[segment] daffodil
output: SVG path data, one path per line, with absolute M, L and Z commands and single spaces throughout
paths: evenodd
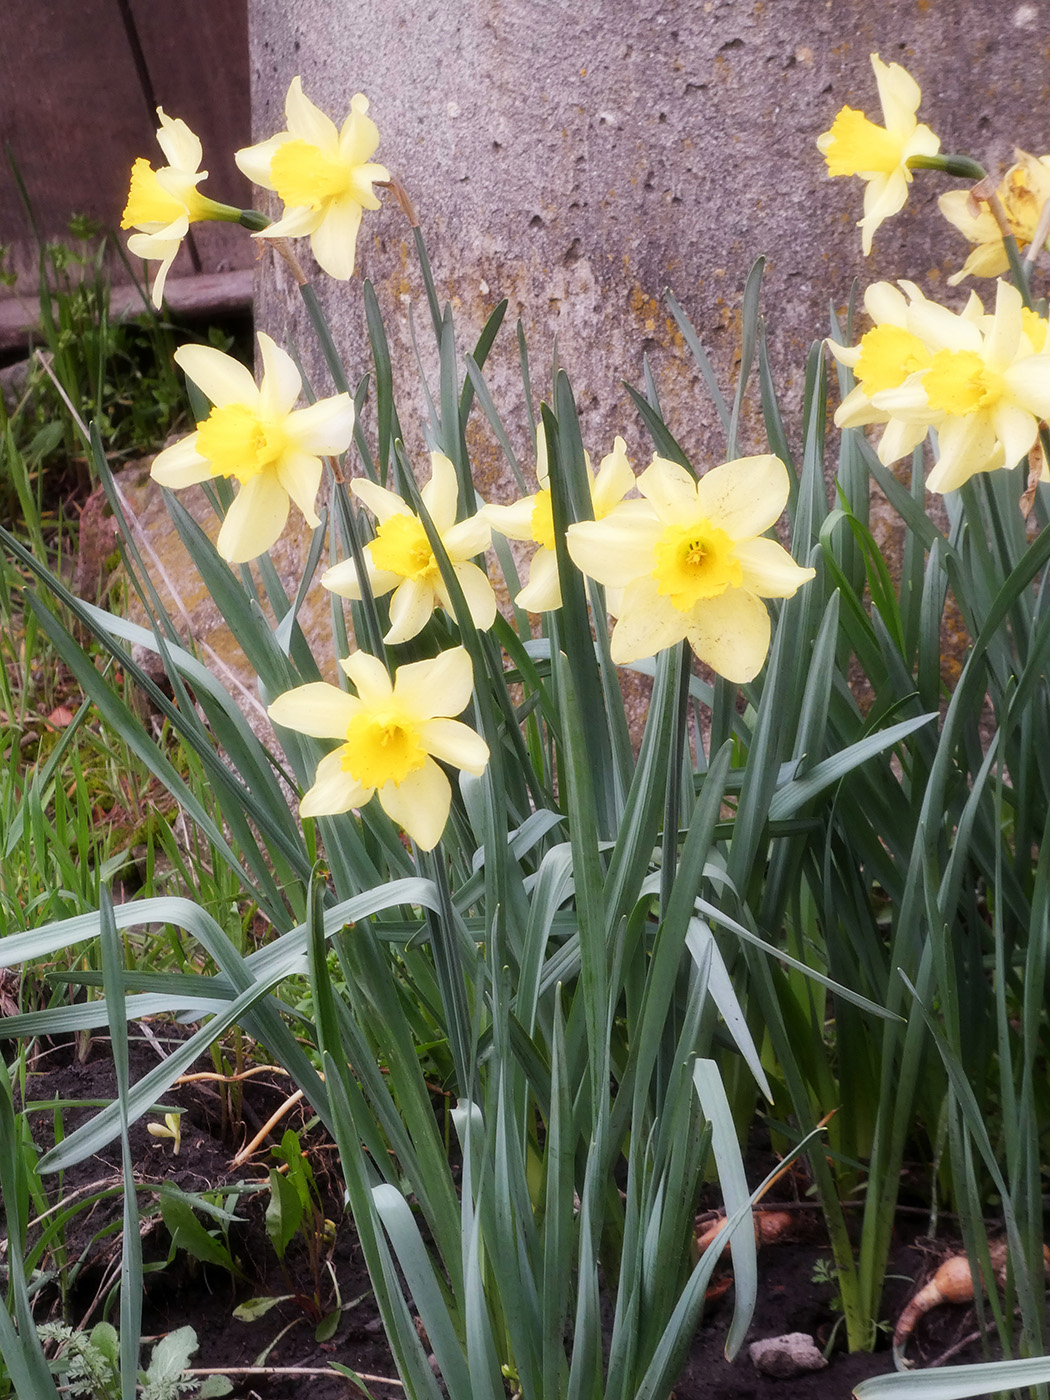
M 390 180 L 387 168 L 369 161 L 379 142 L 378 129 L 367 115 L 369 100 L 359 93 L 352 98 L 350 112 L 340 129 L 303 94 L 300 77 L 295 77 L 288 90 L 285 106 L 287 129 L 257 145 L 235 152 L 236 164 L 252 182 L 276 193 L 285 206 L 282 218 L 254 236 L 261 238 L 284 238 L 310 236 L 312 252 L 320 266 L 337 280 L 349 280 L 354 270 L 356 242 L 363 210 L 381 207 L 372 187 L 374 182 Z
M 847 106 L 840 110 L 830 130 L 818 137 L 817 146 L 826 158 L 829 176 L 859 176 L 866 182 L 863 219 L 859 221 L 864 255 L 870 254 L 873 234 L 884 220 L 896 214 L 905 204 L 912 173 L 907 164 L 911 157 L 936 155 L 941 141 L 928 127 L 917 122 L 916 115 L 922 94 L 918 85 L 901 65 L 883 63 L 877 54 L 870 55 L 876 78 L 884 124 L 881 128 L 862 113 Z
M 489 747 L 471 727 L 454 719 L 469 703 L 473 689 L 473 671 L 467 651 L 459 646 L 428 660 L 405 665 L 397 669 L 393 682 L 379 659 L 359 651 L 339 663 L 357 691 L 356 697 L 324 682 L 310 683 L 279 696 L 267 711 L 275 724 L 317 738 L 341 740 L 340 746 L 319 762 L 315 782 L 300 801 L 301 817 L 339 814 L 365 805 L 376 793 L 385 812 L 424 850 L 433 849 L 445 828 L 451 804 L 451 784 L 435 759 L 480 777 L 489 760 Z
M 989 208 L 987 200 L 982 200 L 971 191 L 957 190 L 940 196 L 939 203 L 941 212 L 975 247 L 960 271 L 948 279 L 949 285 L 956 285 L 968 276 L 997 277 L 1006 272 L 1009 265 L 1001 227 Z M 1010 230 L 1021 248 L 1030 244 L 1035 236 L 1043 209 L 1050 197 L 1050 156 L 1036 157 L 1017 149 L 1015 164 L 1007 171 L 997 191 Z
M 515 604 L 532 612 L 542 612 L 560 608 L 562 599 L 557 569 L 554 526 L 545 437 L 541 432 L 537 444 L 537 474 L 540 490 L 509 505 L 487 505 L 482 512 L 495 530 L 511 539 L 535 543 L 538 547 L 531 559 L 528 584 L 516 595 Z M 642 502 L 624 502 L 623 498 L 635 485 L 635 477 L 628 461 L 624 439 L 616 437 L 612 453 L 603 458 L 596 476 L 591 472 L 589 458 L 587 465 L 594 519 L 601 520 L 624 506 L 645 508 Z
M 873 407 L 917 431 L 933 426 L 937 435 L 937 459 L 927 481 L 928 489 L 941 492 L 957 489 L 976 473 L 1017 465 L 1035 445 L 1040 421 L 1050 417 L 1050 365 L 1045 324 L 1024 309 L 1019 290 L 1000 280 L 994 314 L 981 314 L 979 301 L 972 295 L 967 315 L 956 315 L 930 302 L 909 307 L 909 325 L 923 342 L 930 361 L 904 377 L 899 384 L 878 389 L 870 396 Z M 904 453 L 886 449 L 885 435 L 878 451 L 886 464 Z
M 350 490 L 377 518 L 376 536 L 365 548 L 365 562 L 372 593 L 378 597 L 393 591 L 390 607 L 391 626 L 383 640 L 392 644 L 408 641 L 424 628 L 438 605 L 451 613 L 453 607 L 422 521 L 402 497 L 366 479 L 354 479 Z M 487 631 L 496 617 L 496 598 L 486 573 L 470 560 L 490 548 L 491 530 L 483 511 L 457 523 L 459 500 L 455 465 L 440 452 L 431 452 L 431 477 L 419 494 L 439 536 L 477 628 Z M 321 579 L 323 586 L 345 598 L 359 599 L 362 595 L 355 561 L 348 559 L 327 570 Z
M 199 169 L 202 158 L 202 147 L 199 139 L 182 120 L 168 118 L 161 107 L 156 111 L 160 122 L 156 137 L 169 164 L 154 171 L 147 160 L 140 158 L 133 164 L 128 200 L 122 216 L 121 229 L 138 229 L 128 240 L 128 249 L 136 256 L 161 263 L 154 282 L 152 297 L 154 307 L 161 308 L 166 277 L 191 223 L 209 220 L 235 221 L 240 218 L 240 211 L 212 200 L 199 193 L 196 186 L 207 177 L 207 172 Z
M 657 456 L 636 482 L 648 509 L 570 525 L 567 540 L 570 556 L 583 573 L 616 591 L 617 620 L 611 639 L 611 656 L 616 664 L 630 664 L 686 639 L 698 657 L 727 679 L 741 684 L 754 678 L 764 663 L 772 630 L 763 597 L 791 597 L 816 571 L 796 565 L 782 545 L 764 536 L 785 508 L 790 490 L 786 466 L 772 454 L 734 460 L 711 470 L 698 481 L 677 464 Z
M 874 324 L 853 348 L 829 340 L 828 345 L 837 359 L 852 369 L 857 383 L 837 409 L 834 420 L 838 428 L 853 428 L 874 424 L 886 425 L 879 446 L 879 458 L 888 464 L 908 454 L 925 439 L 930 423 L 897 419 L 874 405 L 874 396 L 882 391 L 900 386 L 912 374 L 930 366 L 933 352 L 913 327 L 917 322 L 928 331 L 930 319 L 941 318 L 941 338 L 952 333 L 956 318 L 953 313 L 928 300 L 913 282 L 900 281 L 900 289 L 887 282 L 870 284 L 864 295 L 865 310 Z M 973 320 L 984 314 L 980 303 L 975 297 L 963 314 Z M 914 306 L 921 314 L 921 321 L 911 312 Z
M 236 479 L 241 485 L 220 529 L 216 547 L 223 558 L 234 563 L 246 562 L 267 551 L 280 536 L 287 519 L 291 499 L 313 529 L 321 523 L 314 508 L 322 474 L 321 456 L 340 454 L 349 446 L 354 420 L 353 402 L 346 392 L 297 410 L 293 407 L 300 395 L 301 378 L 291 358 L 263 333 L 257 335 L 264 374 L 258 387 L 249 369 L 233 358 L 211 347 L 187 345 L 176 351 L 175 360 L 214 405 L 208 417 L 197 425 L 197 431 L 161 452 L 154 461 L 150 475 L 162 485 L 176 489 L 220 476 Z

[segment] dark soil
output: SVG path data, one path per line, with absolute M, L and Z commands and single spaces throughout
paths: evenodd
M 305 1247 L 297 1239 L 281 1265 L 264 1229 L 268 1189 L 238 1198 L 230 1242 L 244 1279 L 180 1253 L 168 1264 L 169 1237 L 157 1211 L 143 1220 L 143 1259 L 161 1266 L 145 1274 L 143 1332 L 148 1339 L 189 1323 L 196 1331 L 200 1349 L 192 1364 L 227 1372 L 243 1400 L 340 1400 L 357 1392 L 327 1365 L 333 1359 L 362 1375 L 376 1400 L 402 1397 L 352 1226 L 341 1210 L 334 1151 L 318 1128 L 306 1131 L 310 1110 L 299 1103 L 275 1128 L 264 1144 L 242 1167 L 232 1164 L 236 1152 L 289 1096 L 288 1081 L 273 1072 L 244 1081 L 240 1103 L 223 1102 L 223 1085 L 204 1081 L 172 1088 L 163 1102 L 182 1108 L 182 1145 L 177 1157 L 169 1140 L 149 1135 L 147 1122 L 160 1123 L 162 1115 L 149 1115 L 131 1127 L 131 1144 L 139 1182 L 171 1182 L 188 1192 L 210 1191 L 239 1182 L 267 1182 L 273 1147 L 290 1126 L 299 1134 L 325 1196 L 325 1214 L 338 1225 L 330 1255 L 344 1309 L 335 1334 L 322 1343 L 314 1338 L 319 1318 L 333 1307 L 334 1291 L 327 1270 L 321 1275 L 319 1308 Z M 755 1371 L 744 1348 L 733 1364 L 723 1358 L 732 1312 L 732 1286 L 717 1299 L 712 1294 L 675 1394 L 678 1400 L 842 1400 L 861 1379 L 893 1370 L 886 1335 L 872 1355 L 835 1350 L 826 1369 L 790 1380 L 771 1380 Z M 761 1250 L 759 1299 L 747 1342 L 790 1332 L 809 1332 L 823 1349 L 837 1324 L 833 1284 L 814 1281 L 814 1268 L 830 1258 L 816 1212 L 795 1200 L 786 1240 Z M 81 1259 L 68 1300 L 68 1321 L 93 1326 L 119 1273 L 121 1197 L 120 1190 L 75 1218 L 65 1237 L 69 1261 Z M 26 1087 L 29 1101 L 112 1098 L 114 1089 L 109 1040 L 93 1040 L 83 1063 L 69 1046 L 55 1047 L 40 1058 Z M 974 1330 L 972 1309 L 938 1308 L 922 1320 L 908 1352 L 919 1366 L 936 1362 Z M 939 1260 L 919 1248 L 905 1226 L 891 1262 L 884 1301 L 885 1317 L 895 1320 L 908 1297 Z M 60 1191 L 67 1203 L 86 1187 L 121 1184 L 119 1142 L 63 1173 Z M 156 1025 L 149 1040 L 135 1027 L 131 1044 L 132 1079 L 145 1072 L 180 1034 L 180 1028 Z M 250 1297 L 296 1295 L 251 1323 L 234 1319 L 233 1309 Z M 52 1113 L 33 1114 L 34 1133 L 41 1146 L 51 1145 Z M 62 1113 L 67 1134 L 95 1110 L 70 1108 Z M 981 1359 L 973 1344 L 951 1355 L 952 1363 Z M 755 1180 L 766 1172 L 768 1160 L 755 1163 Z M 211 1071 L 214 1065 L 204 1058 L 193 1069 Z M 57 1296 L 51 1303 L 53 1317 L 59 1317 Z

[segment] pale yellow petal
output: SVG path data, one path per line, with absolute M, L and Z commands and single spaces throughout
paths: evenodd
M 650 504 L 663 524 L 679 524 L 683 519 L 696 515 L 696 481 L 683 466 L 654 454 L 652 462 L 637 480 L 638 489 Z
M 947 420 L 938 429 L 938 460 L 927 480 L 927 489 L 941 493 L 960 488 L 973 475 L 986 469 L 996 452 L 997 440 L 990 421 L 985 414 L 977 413 Z
M 354 405 L 349 393 L 342 394 L 319 400 L 313 404 L 290 413 L 284 425 L 287 434 L 303 450 L 315 456 L 338 455 L 347 450 L 353 435 L 354 419 Z
M 151 477 L 161 485 L 173 489 L 178 489 L 214 478 L 216 473 L 213 464 L 199 454 L 195 449 L 199 434 L 195 432 L 168 447 L 158 454 L 151 467 Z
M 442 542 L 449 557 L 454 562 L 467 560 L 485 552 L 491 547 L 491 525 L 487 513 L 483 510 L 441 532 Z
M 421 723 L 419 727 L 420 741 L 429 753 L 436 759 L 477 776 L 483 773 L 488 763 L 490 755 L 488 746 L 482 738 L 466 724 L 451 718 L 434 718 Z
M 215 546 L 222 557 L 232 563 L 248 562 L 269 550 L 279 537 L 286 523 L 289 510 L 289 497 L 273 471 L 263 471 L 241 486 L 224 520 Z
M 715 598 L 706 600 L 693 611 L 687 639 L 698 658 L 728 680 L 740 684 L 750 682 L 761 670 L 768 652 L 771 630 L 769 614 L 761 599 L 743 589 L 734 588 Z
M 411 509 L 403 498 L 366 478 L 355 478 L 351 483 L 351 492 L 358 499 L 374 514 L 380 523 L 397 514 L 412 514 Z
M 434 450 L 430 455 L 431 463 L 431 474 L 427 483 L 422 487 L 420 495 L 424 505 L 439 533 L 443 536 L 455 522 L 458 505 L 458 483 L 455 466 L 447 456 Z
M 185 345 L 175 351 L 174 359 L 187 376 L 215 406 L 222 407 L 232 404 L 243 404 L 253 407 L 259 403 L 259 393 L 251 372 L 237 360 L 211 346 Z
M 346 281 L 352 277 L 356 258 L 356 243 L 362 216 L 362 205 L 355 200 L 347 197 L 329 203 L 323 211 L 323 216 L 311 234 L 311 249 L 316 260 L 323 270 L 336 280 Z
M 169 165 L 179 171 L 194 175 L 198 172 L 203 155 L 201 142 L 184 121 L 167 117 L 159 106 L 156 113 L 161 124 L 155 135 Z
M 705 473 L 697 485 L 696 498 L 701 514 L 737 541 L 763 534 L 781 515 L 787 503 L 789 492 L 789 477 L 784 463 L 775 455 L 765 454 L 734 460 Z
M 909 130 L 915 126 L 915 116 L 921 100 L 921 91 L 917 82 L 903 67 L 895 63 L 885 64 L 877 54 L 872 54 L 870 58 L 875 74 L 886 129 L 893 131 L 902 129 Z
M 614 512 L 601 521 L 572 523 L 567 532 L 567 546 L 571 559 L 581 571 L 606 586 L 624 588 L 641 575 L 650 573 L 654 567 L 656 545 L 665 528 L 654 513 L 644 518 L 635 515 L 621 516 L 619 512 Z
M 341 766 L 342 748 L 322 759 L 318 766 L 314 785 L 305 793 L 300 803 L 299 813 L 302 818 L 341 814 L 353 808 L 359 808 L 372 798 L 374 789 L 366 788 Z
M 339 662 L 341 668 L 354 685 L 363 705 L 370 709 L 379 708 L 388 703 L 393 692 L 393 686 L 386 668 L 379 659 L 366 652 L 356 651 Z
M 779 543 L 765 536 L 738 542 L 734 552 L 742 567 L 742 588 L 761 597 L 791 597 L 802 584 L 815 577 L 815 569 L 799 566 Z
M 285 109 L 289 132 L 296 138 L 321 148 L 327 154 L 333 154 L 330 148 L 338 146 L 338 132 L 332 120 L 317 108 L 303 93 L 300 76 L 296 76 L 291 83 L 286 96 Z
M 422 767 L 412 772 L 399 786 L 389 782 L 378 790 L 379 800 L 389 817 L 408 834 L 423 851 L 431 850 L 438 842 L 446 825 L 451 804 L 451 787 L 444 773 L 432 759 L 427 759 Z
M 374 122 L 367 115 L 369 104 L 367 97 L 362 94 L 355 94 L 351 102 L 351 109 L 339 133 L 339 156 L 350 168 L 367 162 L 378 146 L 379 132 Z
M 556 552 L 541 548 L 534 554 L 530 564 L 528 584 L 515 597 L 516 605 L 536 614 L 561 608 L 562 602 Z
M 302 385 L 301 376 L 292 358 L 265 333 L 259 332 L 257 336 L 263 369 L 258 402 L 262 415 L 269 418 L 283 417 L 289 413 L 299 396 Z
M 443 651 L 435 658 L 401 666 L 397 669 L 394 688 L 397 698 L 412 713 L 422 720 L 459 715 L 465 709 L 473 692 L 473 668 L 469 655 L 464 647 L 460 646 Z
M 510 539 L 525 541 L 532 540 L 532 520 L 536 498 L 534 494 L 507 505 L 489 504 L 484 507 L 482 513 L 496 532 Z
M 431 619 L 435 605 L 435 591 L 430 585 L 413 579 L 404 579 L 394 590 L 390 603 L 390 627 L 384 637 L 385 642 L 392 645 L 406 642 L 419 634 Z
M 264 229 L 252 234 L 253 238 L 260 240 L 283 238 L 294 238 L 312 235 L 321 224 L 325 216 L 324 209 L 314 209 L 308 205 L 297 207 L 286 207 L 280 220 L 273 222 Z
M 473 625 L 480 630 L 488 630 L 495 620 L 497 605 L 494 591 L 486 573 L 472 562 L 454 564 L 454 572 L 465 598 Z M 450 615 L 454 613 L 449 595 L 442 579 L 434 586 L 443 606 Z
M 316 501 L 322 477 L 322 463 L 317 457 L 290 449 L 283 454 L 276 467 L 277 477 L 282 487 L 298 508 L 309 526 L 315 530 L 321 523 L 316 510 Z
M 362 595 L 356 566 L 352 558 L 332 566 L 322 575 L 321 582 L 326 589 L 350 600 L 359 600 Z M 376 597 L 383 596 L 397 586 L 401 580 L 400 576 L 388 571 L 376 569 L 367 548 L 364 552 L 364 562 L 372 594 Z
M 360 700 L 325 682 L 315 682 L 294 688 L 277 697 L 268 708 L 267 713 L 275 724 L 315 738 L 344 739 L 351 719 L 362 709 Z
M 620 603 L 620 613 L 611 637 L 611 657 L 615 664 L 622 665 L 653 656 L 680 641 L 687 635 L 692 615 L 675 608 L 667 598 L 658 594 L 655 580 L 648 576 L 637 580 L 624 590 Z
M 613 451 L 602 459 L 598 473 L 592 484 L 591 495 L 595 519 L 602 519 L 636 486 L 636 479 L 627 456 L 625 440 L 618 435 L 614 441 Z
M 273 157 L 280 146 L 294 138 L 287 132 L 281 132 L 265 141 L 236 151 L 234 157 L 236 165 L 251 182 L 269 190 L 275 189 L 270 174 Z

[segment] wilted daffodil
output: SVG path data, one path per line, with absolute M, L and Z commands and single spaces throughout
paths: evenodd
M 452 605 L 423 523 L 403 498 L 373 482 L 358 478 L 351 483 L 351 491 L 377 517 L 376 537 L 366 546 L 365 559 L 371 590 L 377 597 L 393 591 L 390 607 L 391 626 L 384 639 L 389 644 L 404 643 L 417 635 L 426 625 L 438 605 L 452 614 Z M 454 464 L 440 452 L 431 452 L 431 477 L 419 494 L 441 540 L 477 629 L 491 628 L 496 612 L 496 598 L 486 573 L 470 560 L 490 548 L 491 530 L 483 512 L 457 523 L 458 485 Z M 325 587 L 345 598 L 358 599 L 362 596 L 355 562 L 349 558 L 326 571 L 321 580 Z
M 611 640 L 611 657 L 618 665 L 649 657 L 685 638 L 700 659 L 729 680 L 740 683 L 752 680 L 764 663 L 772 630 L 763 597 L 791 597 L 800 585 L 815 576 L 813 569 L 799 567 L 776 541 L 763 536 L 785 509 L 790 489 L 786 466 L 772 454 L 734 460 L 707 472 L 698 482 L 680 465 L 657 456 L 636 482 L 649 509 L 570 525 L 567 537 L 569 553 L 580 570 L 617 593 L 617 619 Z
M 949 285 L 956 285 L 968 276 L 997 277 L 1006 272 L 1009 266 L 1002 230 L 987 203 L 972 191 L 956 190 L 942 195 L 938 203 L 942 213 L 975 247 L 960 271 L 948 279 Z M 1044 207 L 1050 198 L 1050 156 L 1036 157 L 1017 149 L 1015 163 L 1006 173 L 997 191 L 1010 231 L 1022 249 L 1033 241 Z
M 859 221 L 864 255 L 870 254 L 873 234 L 884 220 L 896 214 L 905 204 L 912 173 L 907 163 L 911 157 L 936 155 L 941 141 L 927 126 L 917 123 L 916 114 L 922 96 L 919 86 L 901 65 L 883 63 L 877 54 L 871 54 L 885 124 L 881 128 L 862 113 L 847 106 L 840 110 L 830 130 L 818 137 L 817 146 L 826 158 L 829 176 L 858 176 L 866 182 L 863 219 Z
M 292 500 L 313 529 L 321 523 L 314 508 L 322 474 L 321 456 L 339 454 L 348 448 L 355 420 L 352 401 L 346 392 L 294 411 L 302 380 L 291 358 L 263 333 L 257 335 L 264 372 L 259 387 L 248 369 L 232 357 L 210 347 L 187 345 L 175 352 L 176 363 L 215 405 L 208 417 L 197 425 L 197 431 L 161 452 L 154 461 L 150 475 L 162 485 L 176 489 L 220 476 L 236 478 L 241 485 L 220 530 L 216 546 L 221 556 L 232 563 L 244 563 L 267 551 L 281 535 Z
M 168 118 L 159 107 L 157 113 L 160 123 L 156 137 L 169 164 L 154 171 L 147 160 L 140 158 L 133 164 L 128 200 L 122 216 L 121 229 L 138 229 L 128 240 L 128 251 L 145 260 L 161 262 L 151 293 L 154 307 L 161 308 L 166 277 L 191 223 L 210 220 L 238 221 L 242 211 L 214 201 L 200 194 L 196 186 L 207 177 L 207 171 L 199 171 L 203 153 L 200 140 L 182 120 Z
M 487 505 L 482 513 L 496 531 L 514 540 L 533 542 L 539 546 L 531 558 L 528 584 L 516 595 L 515 604 L 532 612 L 542 612 L 560 608 L 562 600 L 558 575 L 551 494 L 549 486 L 546 440 L 541 431 L 537 443 L 537 476 L 541 490 L 510 505 Z M 623 497 L 637 484 L 626 454 L 626 445 L 622 437 L 616 437 L 612 453 L 603 458 L 596 477 L 588 468 L 594 519 L 601 520 L 623 505 L 645 509 L 643 502 L 623 503 Z
M 1019 290 L 999 280 L 994 315 L 958 316 L 927 303 L 937 315 L 911 309 L 912 322 L 931 355 L 929 365 L 907 376 L 899 385 L 874 392 L 871 403 L 879 410 L 907 424 L 937 427 L 937 461 L 927 480 L 928 489 L 941 492 L 957 489 L 976 473 L 1017 465 L 1035 445 L 1040 420 L 1050 418 L 1050 356 L 1047 352 L 1045 326 L 1024 307 Z M 889 460 L 880 443 L 880 458 Z
M 379 659 L 359 651 L 339 663 L 357 690 L 355 697 L 326 682 L 310 683 L 279 696 L 267 711 L 275 724 L 313 737 L 342 740 L 340 747 L 321 760 L 314 784 L 300 800 L 301 817 L 333 815 L 364 806 L 376 793 L 384 810 L 424 851 L 434 848 L 444 829 L 451 805 L 451 786 L 435 759 L 479 776 L 488 764 L 489 748 L 471 727 L 450 717 L 464 710 L 473 692 L 473 669 L 466 649 L 458 646 L 430 660 L 405 665 L 397 669 L 393 682 Z
M 236 164 L 251 181 L 278 194 L 285 207 L 281 219 L 254 236 L 264 238 L 310 237 L 313 254 L 321 267 L 337 280 L 349 280 L 354 270 L 356 242 L 363 209 L 378 209 L 381 205 L 372 188 L 373 182 L 390 180 L 387 168 L 369 161 L 379 142 L 378 129 L 367 115 L 369 100 L 359 93 L 352 98 L 350 112 L 340 129 L 303 94 L 300 77 L 293 78 L 284 104 L 288 129 L 257 145 L 235 152 Z

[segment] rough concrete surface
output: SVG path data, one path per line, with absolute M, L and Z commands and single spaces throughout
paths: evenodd
M 760 253 L 769 258 L 763 298 L 775 375 L 789 411 L 798 403 L 807 349 L 828 327 L 828 304 L 844 305 L 852 280 L 905 276 L 961 305 L 967 291 L 943 286 L 965 257 L 968 245 L 935 212 L 936 196 L 955 184 L 939 175 L 919 174 L 907 210 L 879 230 L 870 260 L 860 253 L 861 182 L 828 179 L 814 141 L 845 103 L 881 120 L 869 53 L 904 64 L 923 87 L 921 118 L 942 136 L 942 149 L 970 152 L 998 173 L 1017 144 L 1041 154 L 1050 149 L 1047 63 L 1050 22 L 1047 5 L 948 0 L 860 4 L 857 0 L 406 0 L 255 0 L 250 9 L 254 138 L 281 130 L 287 83 L 298 74 L 308 95 L 340 122 L 357 90 L 369 95 L 382 140 L 376 156 L 404 181 L 420 213 L 440 294 L 452 302 L 464 351 L 502 295 L 527 329 L 536 397 L 548 394 L 553 340 L 580 402 L 586 444 L 600 456 L 621 431 L 639 468 L 652 449 L 620 382 L 641 383 L 643 353 L 649 354 L 666 415 L 700 470 L 722 459 L 724 442 L 702 383 L 673 326 L 662 293 L 670 285 L 694 321 L 724 381 L 730 383 L 739 346 L 739 302 L 748 269 Z M 424 409 L 408 341 L 407 300 L 425 334 L 426 314 L 408 226 L 389 196 L 380 212 L 366 215 L 358 247 L 358 271 L 375 283 L 403 383 L 402 419 L 407 439 L 422 432 Z M 281 339 L 293 336 L 328 391 L 294 287 L 276 259 L 267 256 L 260 267 L 259 325 Z M 360 287 L 319 278 L 319 287 L 354 379 L 368 368 Z M 513 336 L 506 330 L 488 376 L 496 401 L 516 427 L 516 447 L 527 464 Z M 480 489 L 500 497 L 498 453 L 482 432 L 475 442 Z M 743 450 L 764 447 L 755 408 L 744 422 Z M 310 270 L 308 243 L 295 245 Z

